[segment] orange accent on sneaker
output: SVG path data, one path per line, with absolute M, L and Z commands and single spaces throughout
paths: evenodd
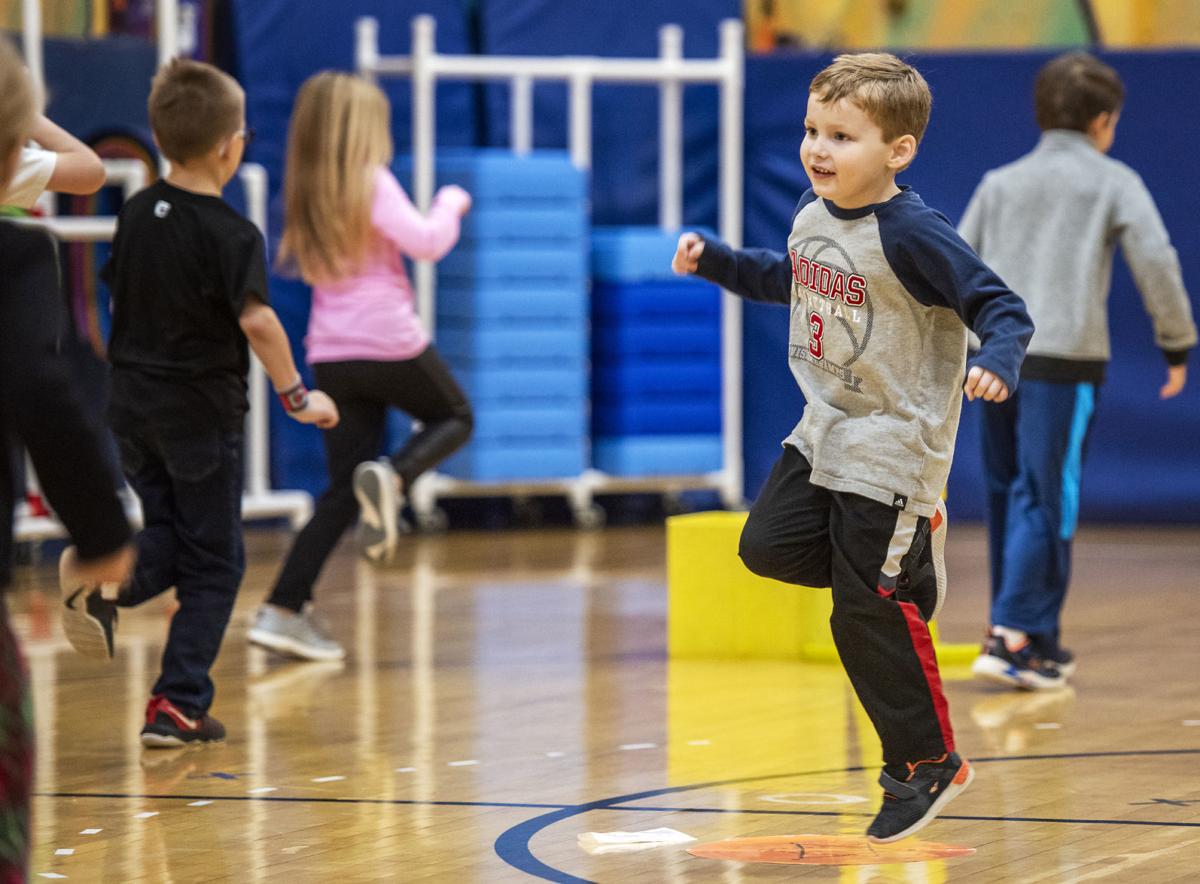
M 962 785 L 966 782 L 970 775 L 971 768 L 969 762 L 964 759 L 960 768 L 953 780 L 953 785 Z

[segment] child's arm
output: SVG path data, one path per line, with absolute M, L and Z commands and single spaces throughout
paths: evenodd
M 57 192 L 81 195 L 93 194 L 104 185 L 106 178 L 105 170 L 99 156 L 85 144 L 54 123 L 42 114 L 34 124 L 30 137 L 41 147 L 56 154 L 55 166 L 45 189 Z
M 1170 398 L 1182 391 L 1186 381 L 1186 362 L 1189 351 L 1197 344 L 1197 332 L 1188 296 L 1183 284 L 1179 260 L 1151 194 L 1137 174 L 1130 170 L 1124 189 L 1116 204 L 1115 232 L 1119 235 L 1123 252 L 1153 324 L 1156 343 L 1161 349 L 1168 364 L 1167 381 L 1160 389 L 1160 398 Z
M 694 274 L 713 282 L 734 293 L 750 300 L 786 304 L 791 302 L 791 264 L 786 255 L 764 249 L 743 249 L 735 251 L 719 240 L 707 241 L 698 233 L 689 232 L 681 235 L 672 264 L 673 271 L 678 275 Z
M 451 185 L 439 188 L 426 215 L 420 213 L 389 171 L 379 169 L 376 174 L 371 220 L 374 227 L 401 252 L 416 260 L 437 261 L 446 255 L 459 239 L 461 218 L 471 209 L 472 200 L 469 194 L 459 186 Z
M 947 307 L 956 311 L 966 326 L 980 338 L 980 349 L 969 361 L 964 390 L 969 399 L 981 398 L 986 401 L 1003 402 L 1016 388 L 1021 364 L 1034 327 L 1023 302 L 975 253 L 944 217 L 930 209 L 923 209 L 909 217 L 898 217 L 895 222 L 903 227 L 896 233 L 881 231 L 885 254 L 899 280 L 918 302 L 928 306 Z
M 319 390 L 307 390 L 300 379 L 286 334 L 274 310 L 253 295 L 247 297 L 239 318 L 239 323 L 251 347 L 263 364 L 289 416 L 302 423 L 315 424 L 325 430 L 337 425 L 339 418 L 336 406 L 328 396 Z

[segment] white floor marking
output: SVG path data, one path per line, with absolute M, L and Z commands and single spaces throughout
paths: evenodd
M 70 848 L 60 848 L 55 850 L 55 855 L 62 856 L 69 856 L 74 855 L 76 849 Z
M 479 764 L 479 761 L 474 759 L 467 759 L 469 760 L 452 761 L 447 763 L 447 766 L 454 767 L 474 766 Z
M 415 771 L 417 769 L 414 767 L 401 767 L 393 770 L 397 773 L 410 773 Z
M 647 743 L 637 743 L 623 744 L 618 747 L 621 751 L 632 751 L 657 748 L 657 744 L 655 743 L 645 742 Z
M 248 790 L 248 794 L 263 794 L 277 791 L 277 787 L 269 786 L 265 786 Z
M 85 828 L 87 829 L 81 830 L 79 834 L 84 835 L 93 835 L 98 834 L 104 830 L 100 828 Z
M 551 758 L 560 758 L 565 756 L 566 752 L 556 751 L 545 752 L 546 757 Z
M 341 775 L 332 775 L 321 777 L 313 778 L 311 782 L 318 783 L 323 783 L 341 781 L 346 779 L 346 777 Z
M 155 811 L 146 811 L 134 815 L 134 819 L 148 819 L 159 815 L 159 812 Z
M 187 806 L 192 807 L 200 807 L 207 806 L 213 803 L 211 800 L 196 800 L 198 801 L 189 802 Z

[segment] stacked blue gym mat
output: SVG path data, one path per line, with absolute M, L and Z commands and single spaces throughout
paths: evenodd
M 478 482 L 572 477 L 584 472 L 588 464 L 588 293 L 587 254 L 589 229 L 585 174 L 573 167 L 566 153 L 545 151 L 518 158 L 506 150 L 464 150 L 439 153 L 436 163 L 437 184 L 458 184 L 470 192 L 475 204 L 464 221 L 460 243 L 437 267 L 436 345 L 470 398 L 476 415 L 472 441 L 438 468 L 448 475 Z
M 592 462 L 597 469 L 619 476 L 691 475 L 720 470 L 722 463 L 720 288 L 707 282 L 673 275 L 670 266 L 678 236 L 647 227 L 595 228 L 592 239 Z

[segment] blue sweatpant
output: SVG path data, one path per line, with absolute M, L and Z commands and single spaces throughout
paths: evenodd
M 983 457 L 988 489 L 988 523 L 992 597 L 991 623 L 1036 635 L 1057 636 L 1070 575 L 1072 543 L 1078 516 L 1081 467 L 1098 393 L 1094 383 L 1056 382 L 1023 379 L 1014 395 L 1002 404 L 985 403 L 981 409 Z

